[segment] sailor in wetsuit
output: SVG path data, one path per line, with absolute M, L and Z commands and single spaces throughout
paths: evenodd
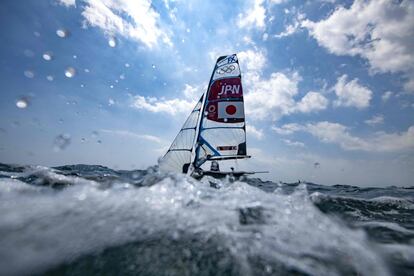
M 220 171 L 219 167 L 219 163 L 216 161 L 212 161 L 211 164 L 210 170 L 215 172 L 219 172 Z

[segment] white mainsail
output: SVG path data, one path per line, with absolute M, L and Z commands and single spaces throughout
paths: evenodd
M 196 141 L 194 164 L 196 168 L 201 166 L 205 162 L 209 160 L 221 160 L 230 159 L 247 158 L 246 145 L 245 119 L 243 93 L 239 63 L 236 54 L 219 57 L 216 63 L 202 109 L 201 119 L 198 128 L 198 133 Z
M 236 54 L 219 57 L 212 74 L 207 92 L 202 96 L 189 116 L 167 152 L 161 160 L 159 165 L 161 170 L 187 173 L 190 165 L 193 164 L 194 168 L 198 168 L 207 161 L 212 160 L 224 160 L 231 159 L 248 158 L 246 150 L 245 116 L 244 112 L 243 89 L 242 89 L 240 68 Z

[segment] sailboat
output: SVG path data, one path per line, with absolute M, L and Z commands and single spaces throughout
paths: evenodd
M 228 175 L 238 178 L 244 175 L 258 173 L 243 171 L 222 171 L 218 171 L 218 161 L 251 158 L 247 155 L 246 138 L 246 130 L 243 93 L 240 68 L 236 54 L 222 56 L 217 59 L 207 90 L 200 98 L 166 153 L 159 162 L 160 170 L 177 172 L 190 175 L 197 179 L 207 175 L 217 178 L 222 178 Z M 203 170 L 200 166 L 209 161 L 213 163 L 211 170 Z

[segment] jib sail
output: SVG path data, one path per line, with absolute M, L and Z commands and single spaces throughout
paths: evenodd
M 192 152 L 194 144 L 196 133 L 196 129 L 199 123 L 199 119 L 200 111 L 202 107 L 203 99 L 204 94 L 197 103 L 195 107 L 185 122 L 180 131 L 174 140 L 167 152 L 160 161 L 159 166 L 161 170 L 168 171 L 187 173 L 190 164 L 192 160 Z
M 236 54 L 232 55 L 219 57 L 215 66 L 206 95 L 202 109 L 201 119 L 199 125 L 195 147 L 195 153 L 194 166 L 199 167 L 205 162 L 209 160 L 219 160 L 243 158 L 247 158 L 246 145 L 245 119 L 243 93 L 240 69 Z

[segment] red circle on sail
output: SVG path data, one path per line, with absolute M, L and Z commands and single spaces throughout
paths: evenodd
M 236 107 L 237 106 L 232 105 L 228 105 L 226 108 L 226 113 L 230 115 L 231 115 L 235 114 L 237 110 Z

